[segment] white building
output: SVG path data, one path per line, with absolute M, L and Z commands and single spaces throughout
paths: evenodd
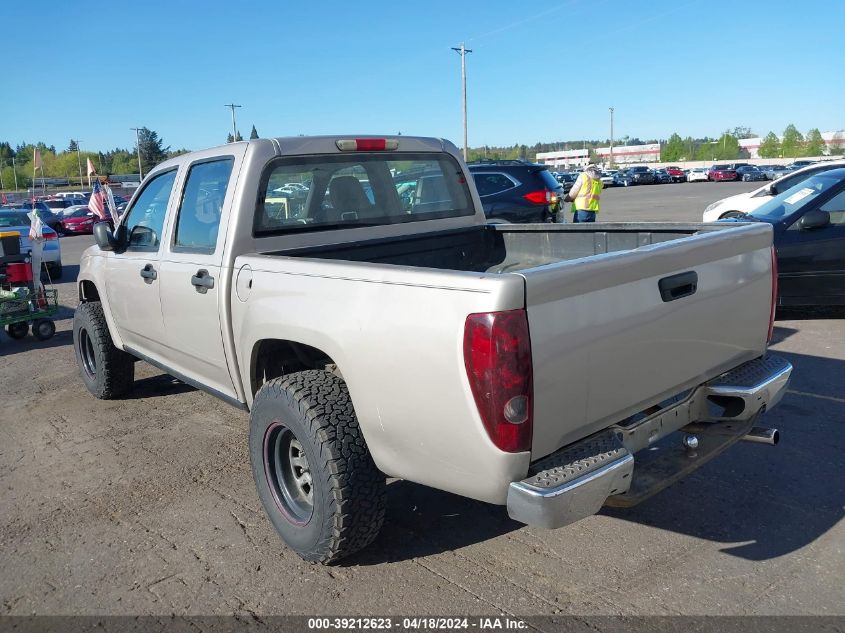
M 611 147 L 605 147 L 595 148 L 594 152 L 597 161 L 605 165 L 613 164 L 626 164 L 656 162 L 660 160 L 660 143 L 626 146 L 614 146 L 611 159 Z M 589 149 L 578 149 L 552 152 L 545 152 L 536 154 L 536 161 L 553 169 L 562 169 L 581 168 L 590 162 Z

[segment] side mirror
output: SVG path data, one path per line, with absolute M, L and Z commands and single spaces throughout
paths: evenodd
M 830 224 L 830 216 L 829 212 L 818 209 L 815 209 L 808 212 L 801 217 L 798 222 L 799 228 L 803 230 L 810 230 L 824 227 Z
M 102 221 L 94 224 L 93 229 L 94 239 L 101 251 L 116 251 L 120 250 L 120 243 L 110 229 L 108 222 Z

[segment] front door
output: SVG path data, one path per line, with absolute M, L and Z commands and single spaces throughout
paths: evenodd
M 159 292 L 160 288 L 160 261 L 164 224 L 177 172 L 173 169 L 156 176 L 148 181 L 128 211 L 124 223 L 128 237 L 128 246 L 123 253 L 109 253 L 107 266 L 109 283 L 106 290 L 109 301 L 109 308 L 121 334 L 125 346 L 154 358 L 161 358 L 166 347 Z
M 226 309 L 222 266 L 225 227 L 221 227 L 221 220 L 229 217 L 221 212 L 230 206 L 231 190 L 229 183 L 233 171 L 234 157 L 222 157 L 193 163 L 189 168 L 175 220 L 171 229 L 171 238 L 161 262 L 161 293 L 164 324 L 170 348 L 168 367 L 226 396 L 237 397 L 225 355 L 220 315 Z
M 845 189 L 819 205 L 811 205 L 811 209 L 820 209 L 829 213 L 831 222 L 827 226 L 806 230 L 800 228 L 797 220 L 783 233 L 781 242 L 778 246 L 779 292 L 785 303 L 812 304 L 845 303 Z

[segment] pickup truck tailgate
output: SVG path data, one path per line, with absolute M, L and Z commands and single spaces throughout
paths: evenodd
M 633 249 L 523 270 L 534 368 L 534 423 L 532 459 L 536 459 L 765 353 L 771 307 L 771 226 L 761 223 L 699 234 Z

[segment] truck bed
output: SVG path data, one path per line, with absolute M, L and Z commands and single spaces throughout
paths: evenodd
M 708 224 L 609 223 L 605 224 L 555 224 L 515 225 L 495 224 L 464 229 L 420 234 L 398 238 L 385 238 L 358 242 L 282 250 L 264 253 L 268 255 L 377 263 L 458 271 L 510 273 L 545 265 L 614 252 L 633 250 L 640 247 L 683 238 L 698 233 L 706 233 L 721 230 L 723 226 Z
M 534 424 L 532 459 L 537 459 L 602 428 L 638 413 L 764 353 L 771 302 L 771 230 L 758 224 L 648 224 L 491 225 L 404 237 L 276 251 L 279 261 L 334 261 L 349 279 L 350 262 L 362 262 L 360 274 L 376 279 L 404 280 L 407 285 L 442 284 L 441 276 L 471 273 L 478 278 L 521 276 L 532 345 L 534 380 Z M 663 297 L 661 282 L 694 275 L 696 285 L 689 296 Z M 427 305 L 407 304 L 407 311 L 432 311 L 431 300 Z M 406 323 L 417 323 L 419 316 L 409 314 Z

